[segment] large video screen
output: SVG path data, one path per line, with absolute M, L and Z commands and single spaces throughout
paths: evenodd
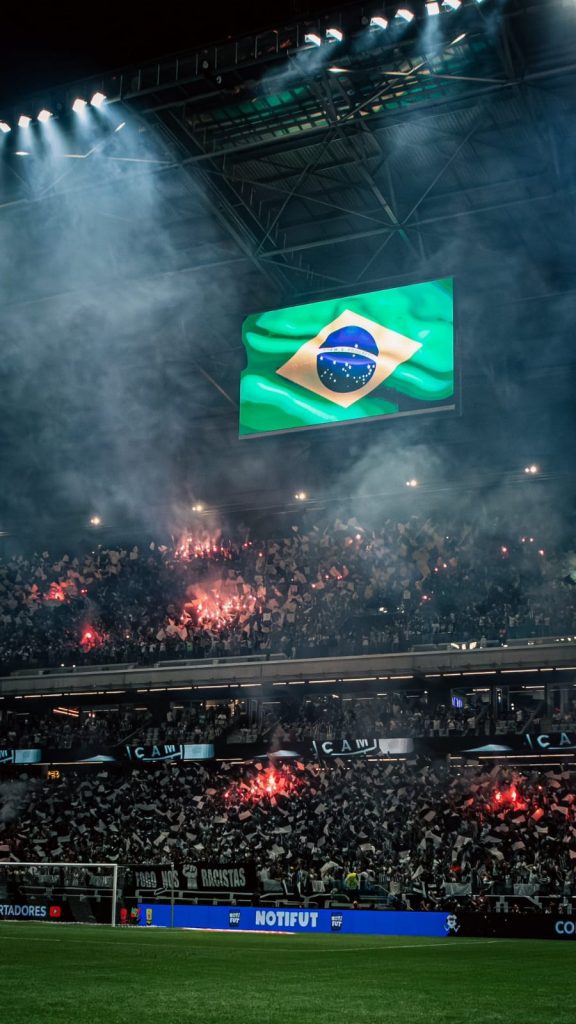
M 243 323 L 243 342 L 246 352 L 246 366 L 241 375 L 239 429 L 240 437 L 246 437 L 456 408 L 453 278 L 443 279 L 337 298 L 250 315 Z

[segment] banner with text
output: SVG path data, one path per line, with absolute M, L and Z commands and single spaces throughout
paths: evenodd
M 165 891 L 230 892 L 250 892 L 257 888 L 256 870 L 253 863 L 225 864 L 203 861 L 176 866 L 166 865 L 138 865 L 130 867 L 126 883 L 130 890 L 138 891 L 143 895 Z

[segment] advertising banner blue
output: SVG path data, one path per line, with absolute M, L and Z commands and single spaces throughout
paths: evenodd
M 281 933 L 343 933 L 350 934 L 445 937 L 452 932 L 448 913 L 434 912 L 376 911 L 307 909 L 219 906 L 196 906 L 141 903 L 142 926 L 170 927 L 195 929 Z

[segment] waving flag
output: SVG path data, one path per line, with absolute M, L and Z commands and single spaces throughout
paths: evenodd
M 453 279 L 441 280 L 302 305 L 249 316 L 243 324 L 243 338 L 248 362 L 242 374 L 240 393 L 240 436 L 318 426 L 454 406 Z

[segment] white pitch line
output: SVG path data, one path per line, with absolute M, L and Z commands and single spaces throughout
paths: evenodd
M 475 945 L 500 943 L 512 940 L 506 939 L 477 939 L 473 937 L 464 937 L 456 942 L 443 939 L 436 942 L 420 944 L 416 943 L 390 944 L 384 943 L 354 946 L 340 946 L 335 942 L 334 947 L 320 947 L 310 950 L 307 957 L 319 953 L 360 952 L 377 949 L 383 952 L 393 949 L 408 949 L 418 951 L 432 949 L 462 948 Z M 212 956 L 220 948 L 214 947 L 208 951 L 205 947 L 197 946 L 191 947 L 184 944 L 171 942 L 173 943 L 163 943 L 156 947 L 159 953 L 168 946 L 185 950 L 193 949 L 197 956 Z M 28 942 L 63 942 L 63 938 L 51 937 L 30 937 L 23 935 L 12 935 L 9 941 L 20 940 Z M 96 945 L 104 950 L 108 948 L 106 943 L 102 943 L 94 940 L 76 940 L 68 943 L 81 947 L 88 945 Z M 282 952 L 299 953 L 303 953 L 297 947 L 293 946 Z M 243 951 L 247 948 L 247 944 L 238 947 L 238 951 Z M 139 953 L 139 947 L 133 946 L 134 952 Z M 257 944 L 250 944 L 253 949 Z M 230 952 L 228 947 L 226 955 Z

